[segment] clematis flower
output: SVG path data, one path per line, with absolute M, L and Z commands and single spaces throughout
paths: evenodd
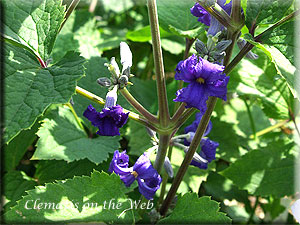
M 209 26 L 208 33 L 210 35 L 215 36 L 216 34 L 224 29 L 224 26 L 220 23 L 219 23 L 217 19 L 212 16 L 198 3 L 197 3 L 191 8 L 191 12 L 194 16 L 198 17 L 198 21 L 204 24 Z M 224 11 L 230 16 L 231 12 L 232 4 L 232 0 L 230 3 L 226 4 L 226 0 L 217 0 L 217 2 Z M 210 23 L 209 24 L 206 22 L 210 21 Z
M 197 160 L 197 161 L 194 159 L 192 160 L 191 165 L 198 167 L 201 169 L 207 169 L 208 165 L 211 161 L 215 159 L 216 150 L 219 145 L 219 143 L 213 141 L 208 138 L 204 139 L 203 138 L 200 142 L 201 151 L 199 154 L 201 157 L 202 158 L 206 160 L 207 162 L 202 161 L 204 160 Z
M 119 105 L 108 107 L 103 108 L 101 112 L 97 112 L 95 108 L 91 105 L 90 104 L 83 114 L 89 121 L 91 121 L 92 125 L 99 128 L 100 129 L 96 133 L 103 136 L 111 136 L 120 135 L 119 130 L 127 121 L 129 112 L 128 114 L 123 112 L 123 108 Z
M 109 167 L 109 172 L 111 172 L 116 171 L 114 172 L 118 174 L 122 173 L 124 168 L 128 168 L 129 164 L 129 157 L 126 153 L 126 150 L 120 153 L 117 149 L 114 153 L 114 155 Z
M 175 70 L 176 71 L 175 78 L 177 80 L 182 80 L 190 84 L 185 88 L 178 90 L 176 94 L 175 102 L 183 102 L 187 103 L 186 108 L 194 107 L 198 109 L 203 113 L 207 110 L 206 102 L 209 96 L 214 96 L 223 99 L 225 102 L 227 99 L 227 85 L 230 78 L 224 74 L 223 75 L 224 66 L 212 63 L 193 54 L 188 59 L 179 62 Z
M 208 26 L 210 26 L 211 17 L 209 13 L 198 3 L 196 3 L 190 10 L 192 14 L 193 15 L 197 17 L 198 17 L 198 21 Z
M 122 181 L 124 182 L 125 186 L 129 187 L 136 179 L 139 187 L 139 191 L 146 199 L 152 199 L 155 193 L 159 189 L 161 182 L 161 178 L 157 171 L 153 167 L 150 161 L 148 154 L 146 153 L 140 156 L 136 162 L 133 167 L 128 168 L 126 161 L 127 157 L 120 155 L 119 151 L 115 151 L 113 159 L 110 168 L 110 172 L 114 172 L 119 175 Z M 125 163 L 118 161 L 121 157 L 125 159 Z M 126 152 L 121 152 L 124 154 L 127 156 Z M 124 165 L 124 167 L 121 166 Z

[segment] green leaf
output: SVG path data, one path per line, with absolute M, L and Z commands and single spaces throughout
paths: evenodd
M 189 37 L 191 38 L 198 33 L 193 30 L 203 25 L 197 21 L 197 17 L 193 16 L 190 11 L 190 8 L 195 4 L 194 0 L 177 1 L 171 0 L 164 0 L 162 1 L 157 1 L 157 8 L 160 26 L 167 31 L 175 32 L 175 34 L 184 34 L 184 36 L 193 34 Z
M 294 146 L 293 142 L 286 143 L 283 141 L 268 143 L 268 146 L 255 150 L 250 151 L 239 160 L 232 164 L 226 169 L 220 173 L 224 176 L 233 181 L 233 183 L 241 189 L 246 189 L 251 194 L 259 196 L 265 196 L 272 195 L 278 197 L 282 197 L 286 195 L 292 195 L 294 192 L 294 168 L 295 156 L 291 152 Z
M 137 30 L 132 31 L 128 31 L 126 34 L 126 38 L 132 41 L 137 42 L 144 42 L 151 41 L 152 39 L 150 25 L 148 25 L 144 27 Z M 172 34 L 166 31 L 160 27 L 159 26 L 160 36 L 162 38 L 163 38 L 171 36 Z
M 36 132 L 37 132 L 40 125 L 38 121 L 28 130 L 24 130 L 19 133 L 8 145 L 5 145 L 4 158 L 4 166 L 6 171 L 9 171 L 15 169 L 15 168 L 23 157 L 29 146 L 31 146 L 36 139 L 37 139 Z
M 110 162 L 109 160 L 100 164 L 101 165 L 97 165 L 86 159 L 75 161 L 69 163 L 63 160 L 45 160 L 39 161 L 36 167 L 36 171 L 34 177 L 38 180 L 39 184 L 43 184 L 47 182 L 54 182 L 59 179 L 65 179 L 72 178 L 75 176 L 80 176 L 84 175 L 88 176 L 94 169 L 98 171 L 108 171 L 109 166 Z
M 75 10 L 68 19 L 57 38 L 53 49 L 52 56 L 54 62 L 58 60 L 68 51 L 79 51 L 83 57 L 88 59 L 92 57 L 100 56 L 101 52 L 99 46 L 104 40 L 101 36 L 100 32 L 97 27 L 95 16 L 91 13 L 84 9 Z
M 273 24 L 275 23 L 282 18 L 283 18 L 287 11 L 291 6 L 293 4 L 294 0 L 250 0 L 248 1 L 247 2 L 246 21 L 246 25 L 250 31 L 252 27 L 253 26 L 257 26 L 263 24 Z
M 11 171 L 7 173 L 3 176 L 4 187 L 5 207 L 7 210 L 15 205 L 16 205 L 17 201 L 18 200 L 22 198 L 25 194 L 25 192 L 29 190 L 34 188 L 37 183 L 33 179 L 29 177 L 22 171 Z
M 65 103 L 69 101 L 73 93 L 74 95 L 77 80 L 82 77 L 84 73 L 84 69 L 83 65 L 84 59 L 76 53 L 68 52 L 61 61 L 47 68 L 41 68 L 38 62 L 33 55 L 21 48 L 7 44 L 4 52 L 5 66 L 5 75 L 4 79 L 5 87 L 5 132 L 4 139 L 7 143 L 23 129 L 27 129 L 31 127 L 38 116 L 42 115 L 46 108 L 52 103 Z
M 203 224 L 201 223 L 210 224 L 212 223 L 217 224 L 231 223 L 231 219 L 221 212 L 219 212 L 220 207 L 218 202 L 211 200 L 210 197 L 205 196 L 205 197 L 198 198 L 197 194 L 193 193 L 187 193 L 182 196 L 180 196 L 173 211 L 171 215 L 159 221 L 159 224 L 187 224 L 185 223 L 192 224 Z
M 72 112 L 66 107 L 60 107 L 56 110 L 51 111 L 47 116 L 37 134 L 40 137 L 37 143 L 37 148 L 32 158 L 32 159 L 45 160 L 51 159 L 62 160 L 69 162 L 86 158 L 97 164 L 107 160 L 109 153 L 112 153 L 119 148 L 119 137 L 108 137 L 102 136 L 92 139 L 88 138 L 84 130 L 80 128 Z
M 89 177 L 85 176 L 79 177 L 62 181 L 58 181 L 55 183 L 49 183 L 44 186 L 38 186 L 33 190 L 27 191 L 28 195 L 24 196 L 22 200 L 18 201 L 18 205 L 14 207 L 4 215 L 5 223 L 53 223 L 62 222 L 66 223 L 75 222 L 90 222 L 119 223 L 125 223 L 130 224 L 134 223 L 133 213 L 130 209 L 119 218 L 117 217 L 126 209 L 131 208 L 130 203 L 126 197 L 124 190 L 124 186 L 121 182 L 120 178 L 115 174 L 109 175 L 103 172 L 102 173 L 95 171 Z M 119 209 L 108 209 L 108 202 L 112 199 L 114 199 L 114 203 L 120 203 Z M 34 210 L 34 204 L 36 200 L 36 207 Z M 104 201 L 106 201 L 106 206 L 104 209 Z
M 282 53 L 294 66 L 295 64 L 294 56 L 295 58 L 294 49 L 296 48 L 295 41 L 295 34 L 294 30 L 296 25 L 294 21 L 290 21 L 282 25 L 265 33 L 260 39 L 260 40 L 264 45 L 273 46 L 280 50 L 281 54 Z
M 25 1 L 19 0 L 10 1 L 9 0 L 2 1 L 5 13 L 4 24 L 5 35 L 14 40 L 30 48 L 45 61 L 48 59 L 54 44 L 59 29 L 63 20 L 65 7 L 62 6 L 62 1 L 60 0 Z

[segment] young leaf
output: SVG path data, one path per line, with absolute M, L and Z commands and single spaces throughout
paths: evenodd
M 65 222 L 69 223 L 80 222 L 92 222 L 117 223 L 123 223 L 132 224 L 134 220 L 132 210 L 129 210 L 118 218 L 123 211 L 131 208 L 130 201 L 126 198 L 124 186 L 121 182 L 120 178 L 115 174 L 109 175 L 103 172 L 94 171 L 89 177 L 85 176 L 79 177 L 62 181 L 58 181 L 55 183 L 49 183 L 44 186 L 38 186 L 33 190 L 27 191 L 28 195 L 24 196 L 22 200 L 18 201 L 18 204 L 9 211 L 3 216 L 6 223 L 50 223 Z M 108 209 L 108 204 L 111 199 L 115 202 L 114 209 L 112 209 L 112 205 Z M 119 202 L 118 209 L 116 207 Z
M 294 146 L 294 142 L 286 143 L 283 141 L 268 143 L 268 146 L 255 150 L 250 151 L 239 160 L 232 164 L 226 169 L 219 173 L 233 181 L 233 183 L 241 189 L 246 189 L 251 194 L 259 196 L 265 196 L 272 195 L 278 197 L 282 197 L 286 195 L 292 195 L 294 192 L 294 167 L 295 157 L 291 152 Z
M 7 44 L 4 51 L 5 69 L 4 84 L 5 82 L 5 125 L 6 125 L 4 137 L 5 142 L 9 142 L 14 137 L 23 129 L 27 129 L 31 127 L 38 116 L 40 116 L 51 103 L 65 103 L 69 101 L 72 94 L 74 94 L 77 80 L 83 76 L 84 72 L 84 66 L 83 68 L 84 59 L 76 53 L 68 52 L 61 61 L 47 68 L 41 68 L 38 62 L 32 54 L 21 48 Z
M 35 51 L 36 55 L 43 59 L 45 61 L 48 59 L 53 47 L 59 29 L 63 20 L 65 7 L 62 6 L 62 0 L 38 0 L 33 1 L 11 0 L 2 1 L 5 13 L 5 17 L 3 23 L 4 25 L 5 35 L 12 39 L 25 45 Z
M 221 212 L 219 212 L 220 207 L 218 202 L 212 200 L 207 196 L 198 198 L 197 194 L 193 193 L 187 193 L 182 196 L 180 196 L 173 211 L 171 215 L 159 221 L 159 224 L 203 224 L 201 223 L 208 224 L 222 224 L 227 223 L 225 224 L 231 223 L 231 219 Z
M 109 153 L 113 153 L 119 146 L 119 137 L 106 137 L 102 136 L 92 139 L 88 138 L 84 130 L 80 128 L 71 111 L 66 107 L 59 107 L 58 109 L 50 112 L 39 130 L 37 134 L 40 137 L 37 143 L 37 148 L 32 158 L 32 159 L 45 160 L 51 159 L 62 160 L 69 162 L 86 158 L 97 164 L 107 160 Z

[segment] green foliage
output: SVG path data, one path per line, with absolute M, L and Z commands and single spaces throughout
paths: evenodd
M 46 61 L 48 59 L 54 44 L 59 29 L 63 20 L 65 7 L 61 6 L 62 0 L 23 1 L 21 0 L 4 0 L 2 2 L 5 13 L 4 24 L 5 35 L 10 39 L 14 40 L 30 48 L 41 58 Z
M 222 223 L 222 224 L 226 223 L 231 223 L 231 219 L 221 212 L 219 212 L 219 204 L 215 201 L 212 200 L 208 197 L 204 197 L 198 198 L 195 193 L 187 193 L 180 197 L 179 198 L 175 208 L 171 215 L 159 221 L 160 224 L 186 224 L 213 223 L 217 224 Z
M 42 115 L 45 109 L 52 103 L 65 103 L 69 101 L 71 96 L 74 92 L 77 80 L 83 76 L 84 70 L 83 65 L 84 59 L 77 54 L 70 52 L 65 55 L 61 60 L 52 66 L 45 68 L 41 68 L 38 62 L 33 55 L 18 47 L 7 44 L 4 52 L 6 73 L 4 78 L 5 84 L 5 117 L 6 131 L 3 139 L 8 142 L 14 137 L 23 129 L 27 129 L 31 127 L 38 116 Z M 23 91 L 16 92 L 16 90 L 21 90 Z
M 293 4 L 294 0 L 248 0 L 247 3 L 246 19 L 245 23 L 249 30 L 250 30 L 254 27 L 265 24 L 273 24 L 275 23 L 282 18 L 283 18 L 286 13 L 291 6 Z
M 268 144 L 266 147 L 261 147 L 260 149 L 252 150 L 237 161 L 220 173 L 232 181 L 241 189 L 246 189 L 250 194 L 264 196 L 272 195 L 277 197 L 281 197 L 293 194 L 294 190 L 294 186 L 292 181 L 294 178 L 294 165 L 295 157 L 291 152 L 294 145 L 293 141 L 286 143 L 283 141 L 279 141 Z
M 18 204 L 5 214 L 4 215 L 5 223 L 25 223 L 23 221 L 37 223 L 69 222 L 91 222 L 95 221 L 107 223 L 132 223 L 134 219 L 131 209 L 129 210 L 119 218 L 118 217 L 124 210 L 130 208 L 130 203 L 126 198 L 124 186 L 121 182 L 119 177 L 114 174 L 110 175 L 103 172 L 102 173 L 95 171 L 89 176 L 76 177 L 62 181 L 58 181 L 55 183 L 49 183 L 44 186 L 38 186 L 33 190 L 27 191 L 28 195 L 24 196 L 22 200 L 18 201 Z M 106 202 L 106 209 L 103 201 L 109 202 L 111 199 L 115 199 L 115 201 L 121 204 L 118 209 L 108 209 L 108 205 Z M 34 208 L 34 204 L 37 199 L 36 209 Z
M 113 153 L 119 146 L 118 142 L 120 137 L 108 137 L 102 136 L 92 139 L 88 138 L 86 133 L 79 126 L 71 111 L 67 108 L 60 107 L 56 110 L 51 111 L 43 121 L 43 123 L 37 134 L 40 137 L 37 143 L 37 148 L 32 158 L 35 160 L 47 160 L 51 159 L 62 160 L 69 162 L 86 158 L 97 164 L 107 160 L 108 156 L 108 153 Z

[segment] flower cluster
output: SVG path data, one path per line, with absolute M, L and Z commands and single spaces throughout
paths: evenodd
M 194 107 L 198 109 L 203 113 L 207 110 L 206 102 L 209 96 L 214 96 L 223 99 L 225 102 L 227 99 L 227 85 L 230 78 L 223 73 L 225 67 L 218 64 L 212 63 L 194 54 L 187 59 L 179 62 L 176 68 L 176 72 L 175 77 L 176 80 L 182 80 L 190 84 L 185 88 L 178 90 L 176 94 L 175 102 L 185 102 L 187 108 Z
M 126 150 L 120 153 L 117 149 L 115 152 L 109 168 L 109 172 L 114 172 L 119 175 L 122 181 L 124 182 L 125 186 L 129 187 L 136 179 L 138 183 L 139 191 L 144 197 L 148 199 L 152 199 L 154 195 L 159 188 L 162 180 L 158 173 L 153 167 L 150 161 L 148 154 L 146 153 L 140 156 L 136 162 L 133 167 L 129 167 L 129 157 L 126 153 Z
M 216 150 L 219 145 L 219 143 L 213 141 L 208 138 L 202 138 L 201 142 L 200 143 L 201 151 L 199 154 L 200 156 L 203 160 L 196 160 L 194 158 L 190 164 L 198 167 L 202 169 L 207 169 L 208 163 L 215 159 Z M 197 112 L 195 121 L 190 125 L 185 128 L 185 133 L 190 135 L 188 139 L 187 137 L 184 141 L 185 146 L 189 146 L 193 138 L 202 117 L 202 113 L 198 113 Z M 212 124 L 210 120 L 207 128 L 203 136 L 207 136 L 210 132 L 212 128 Z M 204 160 L 207 161 L 205 163 Z

